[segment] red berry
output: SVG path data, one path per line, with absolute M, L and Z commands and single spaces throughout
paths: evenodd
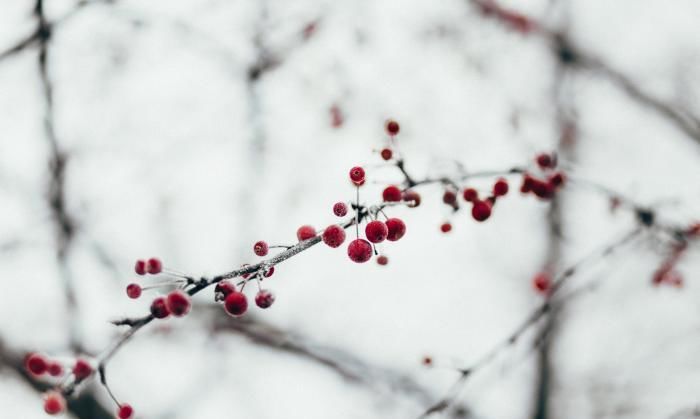
M 472 202 L 478 199 L 478 192 L 473 188 L 465 188 L 463 191 L 463 198 L 465 201 Z
M 343 114 L 341 110 L 337 105 L 333 105 L 330 109 L 331 119 L 331 124 L 333 128 L 339 128 L 343 125 L 344 119 Z
M 302 225 L 297 231 L 297 237 L 299 241 L 303 241 L 311 238 L 316 236 L 316 232 L 314 228 L 312 226 L 308 225 Z
M 322 236 L 324 243 L 333 248 L 339 247 L 344 241 L 346 237 L 345 230 L 341 227 L 337 225 L 331 225 L 325 229 Z
M 44 409 L 47 414 L 52 415 L 56 415 L 61 413 L 65 410 L 66 406 L 66 402 L 64 397 L 58 392 L 54 391 L 50 391 L 44 395 Z
M 379 220 L 375 220 L 370 222 L 366 225 L 365 232 L 367 239 L 368 240 L 373 243 L 380 243 L 384 241 L 387 237 L 388 233 L 388 229 L 385 223 Z
M 382 158 L 383 159 L 387 161 L 391 159 L 393 157 L 393 153 L 391 149 L 387 148 L 383 148 L 380 153 Z
M 700 236 L 700 222 L 696 222 L 696 223 L 690 225 L 687 229 L 685 234 L 691 237 L 696 237 Z
M 239 316 L 243 314 L 247 311 L 248 305 L 247 299 L 244 293 L 238 292 L 233 292 L 226 297 L 224 304 L 225 311 L 229 314 L 233 316 Z
M 136 299 L 140 297 L 142 293 L 142 289 L 140 285 L 135 283 L 130 283 L 126 288 L 126 292 L 128 297 L 132 299 Z
M 523 177 L 523 181 L 520 190 L 523 193 L 527 193 L 532 191 L 533 184 L 535 180 L 532 176 L 526 173 Z
M 162 270 L 162 262 L 157 258 L 150 258 L 147 263 L 146 269 L 149 274 L 157 274 L 161 272 Z
M 93 367 L 86 360 L 78 358 L 74 365 L 72 371 L 75 376 L 76 380 L 80 381 L 83 380 L 91 375 L 93 371 Z
M 214 292 L 215 292 L 215 301 L 219 301 L 223 300 L 230 294 L 236 291 L 236 286 L 231 282 L 226 280 L 222 280 L 216 284 Z
M 357 239 L 350 242 L 347 252 L 351 260 L 357 263 L 362 263 L 366 262 L 371 258 L 372 252 L 372 247 L 369 242 L 363 239 Z
M 389 119 L 386 123 L 385 127 L 388 134 L 392 136 L 396 135 L 400 131 L 400 127 L 399 123 L 394 120 Z
M 185 315 L 190 311 L 191 305 L 190 296 L 184 292 L 180 290 L 176 290 L 169 293 L 166 299 L 167 308 L 173 315 L 177 317 L 181 317 Z
M 355 185 L 360 186 L 365 183 L 365 172 L 363 168 L 358 166 L 357 166 L 355 167 L 354 167 L 350 170 L 349 175 L 351 180 Z
M 486 201 L 482 201 L 478 200 L 473 203 L 472 212 L 472 217 L 477 221 L 482 222 L 489 218 L 491 214 L 491 205 Z
M 493 192 L 494 196 L 498 197 L 500 196 L 504 196 L 508 193 L 509 189 L 509 186 L 505 178 L 499 178 L 495 183 L 493 187 Z
M 380 265 L 384 266 L 388 264 L 388 257 L 384 255 L 381 255 L 377 257 L 377 263 Z
M 167 303 L 165 297 L 156 297 L 153 301 L 150 307 L 150 311 L 152 315 L 156 318 L 161 319 L 168 317 L 170 314 L 169 308 L 167 307 Z
M 128 404 L 121 404 L 117 412 L 117 415 L 119 419 L 132 419 L 134 414 L 134 409 Z
M 533 279 L 533 285 L 537 292 L 544 294 L 547 294 L 550 290 L 552 283 L 551 276 L 547 273 L 541 272 L 536 275 Z
M 404 192 L 402 197 L 403 201 L 408 203 L 407 206 L 411 208 L 414 208 L 420 205 L 421 201 L 421 195 L 416 192 L 412 190 L 409 190 Z
M 544 182 L 537 179 L 531 179 L 531 188 L 533 193 L 538 197 L 544 199 L 549 199 L 553 198 L 555 191 L 555 186 L 548 182 Z
M 565 177 L 563 173 L 562 172 L 558 172 L 548 177 L 548 181 L 552 186 L 557 187 L 562 186 L 565 181 Z
M 392 185 L 385 188 L 382 194 L 383 200 L 386 202 L 397 202 L 401 201 L 402 197 L 402 191 L 396 186 Z
M 25 368 L 30 372 L 35 375 L 41 375 L 47 372 L 48 367 L 48 363 L 46 359 L 40 354 L 32 353 L 27 356 L 25 360 Z
M 61 364 L 57 362 L 50 362 L 48 366 L 48 373 L 53 377 L 58 377 L 63 375 L 63 368 Z
M 424 356 L 422 360 L 422 364 L 427 367 L 432 366 L 433 362 L 433 361 L 432 357 L 428 356 Z
M 392 241 L 397 241 L 403 237 L 406 231 L 406 226 L 404 222 L 400 219 L 396 218 L 391 218 L 386 221 L 387 230 L 388 230 L 387 240 Z
M 452 230 L 452 226 L 451 223 L 447 222 L 444 222 L 440 227 L 440 228 L 443 233 L 447 233 L 451 231 Z
M 275 271 L 275 267 L 273 266 L 269 266 L 269 268 L 263 273 L 264 277 L 269 277 L 273 275 Z
M 257 293 L 255 298 L 255 302 L 257 306 L 263 309 L 269 308 L 275 301 L 275 297 L 273 293 L 267 290 L 262 289 Z
M 443 195 L 443 202 L 448 205 L 454 205 L 457 201 L 457 196 L 453 191 L 447 190 L 446 190 Z
M 253 249 L 255 254 L 258 256 L 262 257 L 267 255 L 269 250 L 269 248 L 268 244 L 264 241 L 259 241 L 254 244 L 254 245 Z
M 536 161 L 539 167 L 543 169 L 551 168 L 555 166 L 555 162 L 551 155 L 544 153 L 540 154 L 536 156 Z
M 338 202 L 334 204 L 333 208 L 333 212 L 336 216 L 341 217 L 342 217 L 346 215 L 348 211 L 347 205 L 342 202 Z
M 137 260 L 135 264 L 135 270 L 136 274 L 141 275 L 145 275 L 147 271 L 146 268 L 146 261 L 142 260 Z

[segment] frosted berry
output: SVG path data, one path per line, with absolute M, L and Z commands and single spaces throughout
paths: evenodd
M 83 359 L 78 358 L 73 367 L 72 371 L 77 381 L 83 380 L 91 375 L 93 371 L 93 368 L 90 363 Z
M 388 234 L 388 229 L 385 223 L 379 220 L 375 220 L 370 222 L 366 225 L 365 232 L 367 239 L 368 240 L 373 243 L 381 243 L 387 238 Z
M 147 271 L 146 268 L 146 261 L 142 260 L 137 260 L 135 264 L 135 270 L 136 274 L 141 275 L 145 275 Z
M 472 217 L 477 221 L 482 222 L 489 218 L 491 214 L 491 207 L 490 202 L 477 200 L 473 203 L 472 212 Z
M 440 229 L 443 233 L 447 233 L 451 231 L 452 230 L 452 226 L 451 223 L 447 222 L 441 224 Z
M 223 300 L 230 294 L 236 291 L 236 286 L 229 281 L 223 280 L 216 284 L 214 292 L 215 292 L 215 301 L 219 301 Z
M 341 227 L 337 225 L 331 225 L 324 230 L 322 237 L 324 243 L 333 248 L 337 248 L 345 241 L 346 235 L 345 230 Z
M 532 176 L 526 173 L 523 177 L 523 181 L 520 190 L 522 193 L 526 193 L 531 192 L 533 188 L 533 184 L 535 180 Z
M 162 262 L 157 258 L 150 258 L 147 263 L 146 269 L 149 274 L 157 274 L 161 272 L 162 270 Z
M 404 222 L 400 219 L 396 218 L 391 218 L 386 221 L 387 230 L 388 230 L 387 240 L 392 241 L 397 241 L 403 237 L 406 231 L 406 226 Z
M 443 195 L 443 202 L 448 205 L 454 205 L 457 201 L 457 196 L 454 191 L 446 190 Z
M 25 366 L 27 370 L 31 373 L 35 375 L 41 375 L 47 372 L 48 367 L 48 363 L 46 359 L 40 354 L 33 353 L 26 357 Z
M 401 201 L 402 197 L 402 191 L 396 186 L 392 185 L 385 188 L 382 194 L 383 200 L 386 202 L 397 202 Z
M 530 183 L 531 183 L 531 189 L 534 194 L 538 197 L 544 199 L 550 199 L 554 197 L 555 190 L 555 186 L 549 182 L 544 182 L 540 180 L 536 179 L 532 179 Z
M 61 413 L 65 410 L 66 406 L 66 402 L 64 397 L 60 393 L 56 391 L 51 391 L 46 393 L 44 397 L 44 409 L 47 414 L 52 415 L 56 415 Z
M 128 404 L 121 404 L 118 409 L 117 413 L 117 417 L 120 419 L 132 419 L 134 415 L 134 409 Z
M 565 178 L 564 174 L 562 172 L 558 172 L 548 177 L 548 181 L 552 186 L 557 187 L 558 187 L 564 184 Z
M 267 290 L 262 289 L 257 293 L 255 298 L 255 302 L 257 306 L 263 309 L 269 308 L 275 301 L 275 297 L 273 293 Z
M 137 299 L 141 296 L 142 292 L 142 287 L 138 284 L 134 283 L 130 283 L 126 288 L 126 292 L 128 297 L 132 299 Z
M 184 292 L 180 290 L 175 290 L 168 294 L 166 301 L 167 307 L 171 314 L 177 317 L 181 317 L 185 315 L 190 311 L 191 305 L 190 296 Z
M 399 123 L 394 120 L 389 120 L 387 121 L 385 126 L 386 130 L 389 135 L 394 136 L 398 134 L 400 130 L 400 126 Z
M 264 241 L 259 241 L 255 243 L 253 247 L 254 253 L 258 256 L 262 257 L 267 255 L 269 250 L 269 248 L 268 244 Z
M 509 186 L 505 178 L 498 178 L 493 187 L 493 195 L 497 197 L 501 196 L 505 196 L 508 192 L 509 190 Z
M 351 180 L 355 185 L 360 186 L 365 183 L 365 172 L 363 168 L 358 166 L 357 166 L 355 167 L 354 167 L 350 170 L 349 175 Z
M 167 317 L 171 314 L 167 306 L 166 299 L 163 297 L 158 297 L 153 300 L 150 307 L 150 311 L 153 316 L 158 319 L 162 319 Z
M 384 266 L 388 264 L 388 257 L 384 255 L 381 255 L 377 257 L 377 263 L 382 266 Z
M 349 243 L 347 252 L 350 259 L 357 263 L 362 263 L 367 262 L 371 258 L 372 252 L 372 247 L 369 242 L 363 239 L 356 239 Z
M 341 217 L 342 217 L 346 215 L 348 211 L 347 205 L 342 202 L 338 202 L 334 204 L 333 208 L 333 212 L 336 216 Z
M 299 241 L 303 241 L 311 238 L 316 236 L 316 232 L 314 228 L 312 226 L 308 225 L 302 225 L 297 231 L 297 237 Z
M 542 153 L 536 156 L 536 161 L 538 166 L 543 169 L 551 168 L 555 167 L 556 163 L 555 160 L 552 155 L 546 153 Z
M 409 190 L 404 192 L 402 198 L 404 202 L 407 202 L 407 206 L 411 208 L 414 208 L 419 206 L 421 202 L 421 195 L 416 192 L 412 190 Z
M 273 266 L 269 266 L 265 272 L 263 273 L 264 277 L 269 277 L 273 275 L 275 271 L 275 267 Z
M 478 192 L 473 188 L 465 188 L 463 191 L 463 198 L 465 201 L 472 202 L 478 199 Z
M 224 304 L 225 311 L 229 314 L 233 316 L 239 316 L 243 314 L 247 311 L 248 305 L 247 299 L 244 293 L 238 292 L 233 292 L 226 297 Z
M 536 275 L 533 279 L 533 288 L 540 293 L 545 294 L 549 293 L 551 288 L 552 282 L 550 275 L 546 273 L 541 272 Z
M 383 148 L 380 153 L 383 160 L 387 161 L 391 159 L 393 157 L 393 153 L 392 150 L 388 148 Z
M 60 363 L 56 362 L 50 362 L 48 365 L 48 371 L 49 375 L 53 377 L 57 377 L 62 376 L 64 371 L 63 367 Z

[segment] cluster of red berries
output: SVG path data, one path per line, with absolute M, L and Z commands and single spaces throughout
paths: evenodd
M 59 361 L 48 359 L 40 354 L 32 353 L 25 358 L 25 369 L 34 376 L 37 377 L 47 374 L 53 377 L 62 377 L 64 374 L 64 369 L 62 364 Z
M 135 264 L 135 272 L 139 275 L 154 274 L 152 275 L 158 274 L 162 272 L 163 268 L 162 262 L 157 258 L 151 258 L 147 260 L 137 260 Z
M 564 173 L 556 170 L 557 164 L 557 158 L 555 154 L 549 154 L 543 153 L 536 156 L 536 162 L 544 177 L 538 178 L 527 172 L 523 174 L 523 181 L 520 190 L 523 194 L 531 193 L 540 198 L 545 200 L 552 199 L 556 193 L 564 184 L 566 179 Z
M 151 315 L 155 318 L 160 319 L 166 318 L 172 315 L 176 317 L 182 317 L 189 313 L 191 306 L 191 299 L 189 294 L 178 288 L 163 296 L 159 296 L 154 299 L 150 306 Z M 164 273 L 163 265 L 160 259 L 156 258 L 151 258 L 147 260 L 137 260 L 135 267 L 135 272 L 139 275 L 144 275 L 147 273 L 154 275 Z M 126 288 L 126 293 L 129 298 L 138 299 L 142 294 L 143 290 L 157 287 L 179 285 L 183 281 L 178 279 L 149 287 L 143 287 L 136 283 L 129 283 Z M 182 275 L 176 274 L 168 271 L 171 275 L 182 277 Z
M 29 353 L 25 359 L 25 368 L 33 377 L 40 377 L 44 375 L 48 375 L 55 378 L 60 378 L 65 377 L 67 372 L 62 363 L 39 354 L 35 353 Z M 66 407 L 66 400 L 61 392 L 53 390 L 48 392 L 44 396 L 44 409 L 47 414 L 56 415 L 65 411 Z M 69 371 L 74 377 L 76 382 L 80 382 L 91 376 L 95 370 L 92 364 L 88 361 L 79 357 L 73 364 Z M 133 408 L 127 404 L 120 404 L 117 414 L 118 419 L 131 419 L 133 416 Z
M 405 235 L 406 225 L 400 218 L 388 218 L 384 221 L 376 219 L 367 223 L 364 230 L 366 239 L 358 237 L 349 243 L 347 250 L 348 258 L 357 263 L 364 263 L 371 259 L 373 251 L 373 244 L 378 244 L 387 241 L 398 241 Z M 342 227 L 334 224 L 325 229 L 322 236 L 324 243 L 333 248 L 337 248 L 345 241 L 346 235 Z M 360 166 L 351 168 L 349 174 L 351 180 L 358 188 L 365 183 L 365 172 Z M 405 195 L 398 187 L 390 186 L 383 193 L 386 202 L 399 201 Z M 333 212 L 338 215 L 347 213 L 347 206 L 339 202 L 334 205 Z M 383 255 L 376 260 L 381 265 L 388 264 L 388 258 Z M 387 129 L 394 134 L 398 132 L 398 123 L 394 128 L 390 121 Z
M 163 272 L 163 265 L 160 259 L 153 257 L 146 260 L 140 259 L 136 261 L 134 269 L 136 274 L 142 276 L 147 274 L 156 275 Z M 137 299 L 141 296 L 143 289 L 138 283 L 130 283 L 126 289 L 127 296 L 132 299 Z
M 508 182 L 503 178 L 498 178 L 494 184 L 491 193 L 486 198 L 481 199 L 477 190 L 472 187 L 467 187 L 463 189 L 462 194 L 464 200 L 472 204 L 471 213 L 472 218 L 478 222 L 482 222 L 490 218 L 494 206 L 498 198 L 506 195 L 509 190 Z M 459 210 L 459 205 L 456 191 L 452 189 L 446 189 L 443 194 L 442 202 L 451 207 L 455 211 Z M 448 233 L 453 230 L 451 222 L 445 222 L 440 225 L 441 232 Z
M 248 310 L 248 301 L 246 296 L 243 291 L 243 287 L 239 291 L 234 283 L 224 280 L 217 283 L 215 287 L 215 300 L 223 302 L 224 311 L 232 316 L 241 316 Z M 255 297 L 255 302 L 257 306 L 263 309 L 269 308 L 275 302 L 275 296 L 271 291 L 264 289 L 259 289 Z M 248 279 L 246 274 L 243 279 Z
M 38 377 L 47 374 L 53 377 L 60 377 L 64 376 L 65 371 L 62 364 L 57 361 L 49 359 L 37 353 L 30 353 L 25 360 L 25 367 L 33 376 Z M 91 364 L 85 360 L 80 358 L 75 361 L 70 372 L 75 376 L 76 381 L 81 381 L 90 376 L 94 370 Z
M 189 295 L 182 290 L 177 289 L 164 296 L 157 297 L 151 302 L 150 311 L 153 316 L 158 319 L 168 318 L 171 314 L 176 317 L 182 317 L 189 313 L 191 306 L 191 300 Z

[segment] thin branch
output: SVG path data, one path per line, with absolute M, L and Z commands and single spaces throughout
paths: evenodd
M 422 419 L 446 410 L 452 406 L 457 396 L 466 383 L 469 377 L 494 361 L 500 353 L 515 345 L 526 332 L 535 325 L 551 311 L 552 302 L 548 299 L 537 307 L 504 339 L 494 346 L 468 368 L 459 369 L 460 376 L 444 397 L 424 411 L 418 418 Z M 637 228 L 605 246 L 590 253 L 569 268 L 564 270 L 554 281 L 551 293 L 556 294 L 567 279 L 574 275 L 580 268 L 610 255 L 613 251 L 629 242 L 641 232 L 641 228 Z
M 493 0 L 468 0 L 468 2 L 480 9 L 482 15 L 493 19 L 507 26 L 524 25 L 519 28 L 522 32 L 540 37 L 549 43 L 553 48 L 556 59 L 567 65 L 596 72 L 604 77 L 636 102 L 645 106 L 675 126 L 694 142 L 700 145 L 700 118 L 679 106 L 675 106 L 660 99 L 645 91 L 628 76 L 617 70 L 593 54 L 573 45 L 572 41 L 557 31 L 548 28 L 535 21 L 531 18 L 514 11 L 506 9 Z

